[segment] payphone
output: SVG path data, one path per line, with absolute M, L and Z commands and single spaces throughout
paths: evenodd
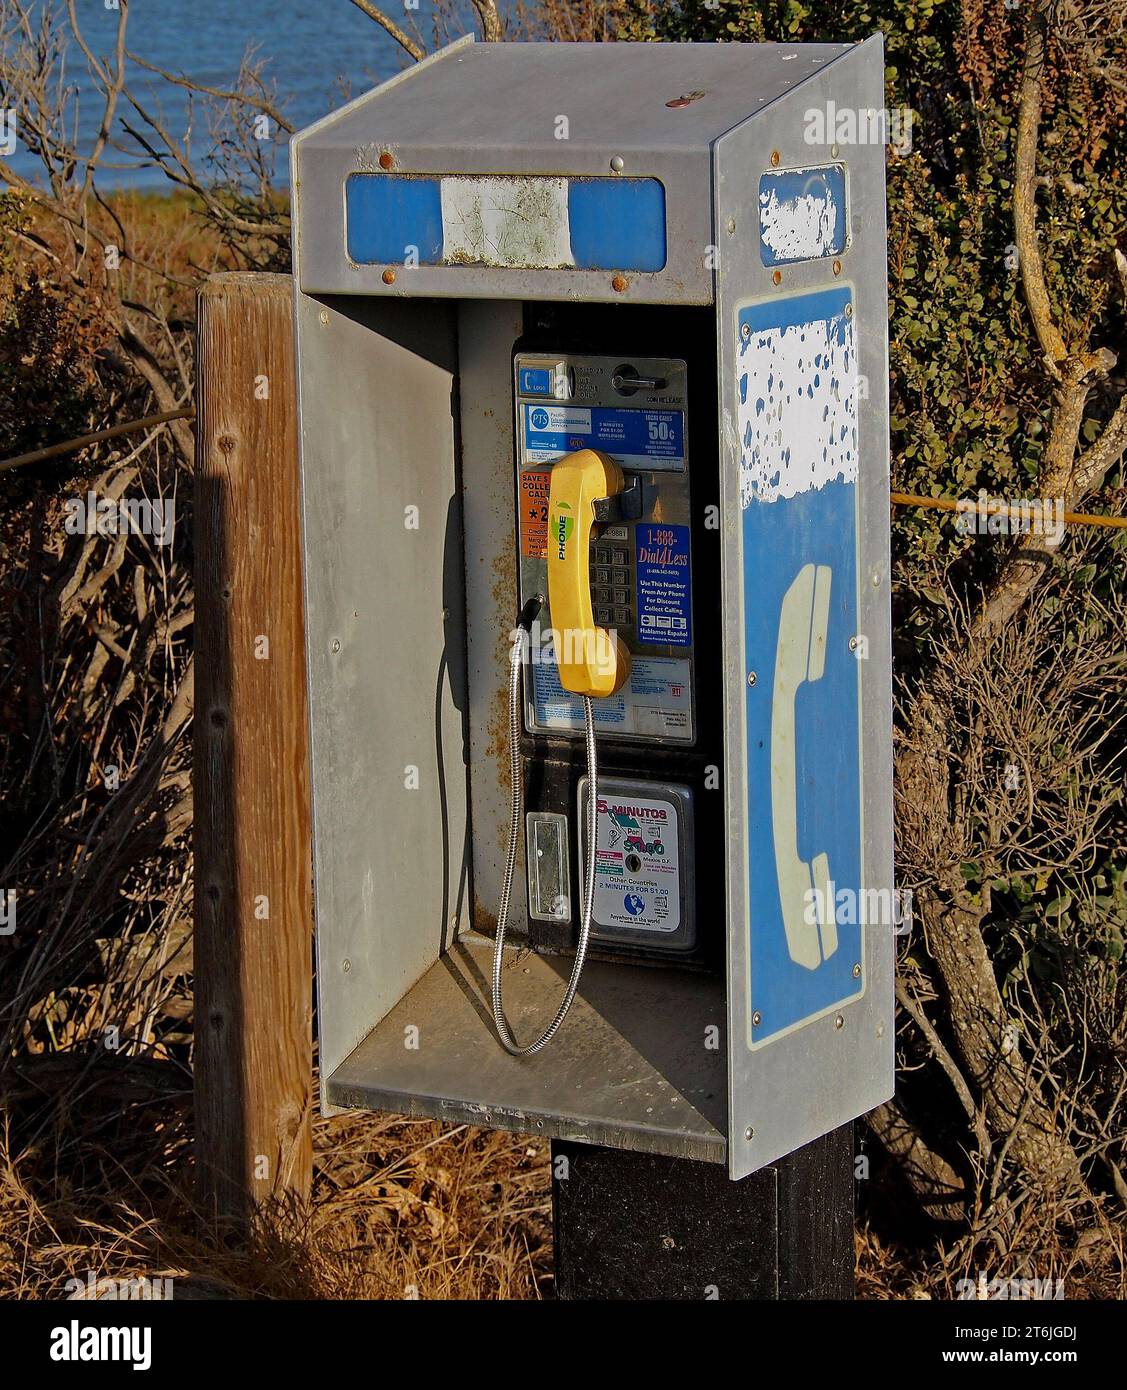
M 885 244 L 882 145 L 834 143 L 834 121 L 810 122 L 810 110 L 873 112 L 883 98 L 880 37 L 861 45 L 454 44 L 294 137 L 293 189 L 322 1095 L 327 1108 L 375 1107 L 722 1163 L 738 1178 L 880 1103 L 891 1093 L 894 1044 Z
M 511 772 L 514 795 L 507 860 L 515 863 L 519 835 L 525 833 L 529 921 L 535 943 L 566 948 L 574 930 L 575 960 L 561 1009 L 531 1050 L 547 1045 L 565 1016 L 590 946 L 627 949 L 641 956 L 699 958 L 695 813 L 704 767 L 720 755 L 706 737 L 709 691 L 699 707 L 695 669 L 693 497 L 689 442 L 687 364 L 684 358 L 529 350 L 524 343 L 514 356 L 514 431 L 520 624 L 514 641 L 510 697 Z M 503 1014 L 501 968 L 512 878 L 507 871 L 497 920 L 492 1000 L 499 1036 L 506 1047 L 519 1053 Z M 587 763 L 576 767 L 573 742 L 582 740 Z M 715 479 L 701 484 L 702 496 L 715 495 Z M 704 863 L 703 875 L 718 873 L 720 865 Z M 703 431 L 704 459 L 711 432 Z

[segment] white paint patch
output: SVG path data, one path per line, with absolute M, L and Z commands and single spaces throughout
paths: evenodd
M 564 178 L 448 177 L 441 178 L 440 190 L 445 263 L 486 265 L 496 267 L 527 268 L 573 267 L 568 208 L 568 181 Z
M 834 480 L 855 481 L 858 473 L 857 430 L 857 369 L 852 321 L 843 314 L 799 325 L 760 330 L 741 343 L 738 367 L 739 404 L 738 419 L 741 449 L 741 508 L 755 501 L 769 502 L 821 488 Z
M 796 197 L 781 198 L 769 179 L 762 180 L 760 197 L 760 227 L 763 244 L 778 263 L 828 256 L 836 250 L 834 242 L 838 216 L 837 205 L 825 180 L 817 175 L 811 177 L 809 188 Z

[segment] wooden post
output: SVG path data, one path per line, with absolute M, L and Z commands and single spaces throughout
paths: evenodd
M 199 295 L 197 460 L 195 509 L 196 667 L 194 791 L 195 917 L 195 1096 L 200 1197 L 217 1218 L 245 1229 L 255 1208 L 307 1197 L 311 1180 L 312 968 L 311 812 L 304 649 L 292 284 L 289 276 L 246 273 L 211 276 Z

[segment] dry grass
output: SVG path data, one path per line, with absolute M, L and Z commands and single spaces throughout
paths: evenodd
M 387 1116 L 341 1116 L 316 1123 L 314 1193 L 308 1208 L 272 1211 L 249 1246 L 223 1243 L 191 1201 L 190 1107 L 185 1099 L 114 1110 L 104 1095 L 79 1107 L 95 1135 L 72 1123 L 19 1145 L 11 1119 L 0 1132 L 0 1297 L 58 1300 L 75 1290 L 67 1281 L 172 1278 L 174 1298 L 435 1299 L 537 1299 L 551 1288 L 551 1228 L 547 1144 L 518 1136 Z

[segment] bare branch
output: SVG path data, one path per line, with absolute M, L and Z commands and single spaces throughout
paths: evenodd
M 388 16 L 369 0 L 352 0 L 352 3 L 371 19 L 381 25 L 390 36 L 417 62 L 426 56 L 424 50 L 417 44 Z

